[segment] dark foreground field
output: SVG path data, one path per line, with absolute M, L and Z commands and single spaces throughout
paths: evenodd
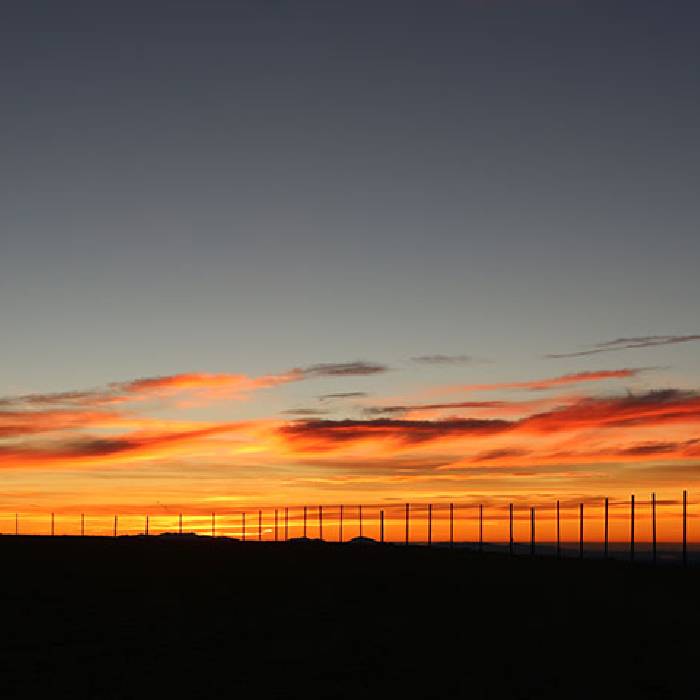
M 700 634 L 700 571 L 627 565 L 622 563 L 543 560 L 401 546 L 241 543 L 225 541 L 166 541 L 162 539 L 32 538 L 0 536 L 2 621 L 0 694 L 4 697 L 87 698 L 185 697 L 198 698 L 533 698 L 696 698 L 700 689 L 697 639 Z

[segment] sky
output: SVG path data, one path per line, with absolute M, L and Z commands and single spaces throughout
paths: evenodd
M 359 502 L 396 509 L 396 503 L 486 503 L 498 513 L 509 502 L 549 509 L 558 497 L 571 509 L 581 501 L 596 509 L 608 494 L 622 513 L 630 493 L 659 493 L 667 512 L 676 514 L 682 488 L 695 504 L 700 462 L 699 176 L 698 3 L 609 0 L 468 0 L 436 2 L 373 0 L 153 0 L 113 3 L 7 0 L 0 9 L 0 340 L 0 531 L 13 527 L 15 512 L 75 514 L 231 514 L 247 508 Z

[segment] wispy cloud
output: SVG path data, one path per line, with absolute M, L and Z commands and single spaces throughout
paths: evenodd
M 383 364 L 373 362 L 361 361 L 351 361 L 353 362 L 330 363 L 323 363 L 315 364 L 299 370 L 305 377 L 323 377 L 366 376 L 379 374 L 389 371 L 389 367 Z
M 477 384 L 465 385 L 454 388 L 466 391 L 489 391 L 505 389 L 518 389 L 540 391 L 571 385 L 614 379 L 622 379 L 634 377 L 641 373 L 655 369 L 650 367 L 628 368 L 613 370 L 586 371 L 542 379 L 512 382 L 502 382 L 486 384 Z
M 495 409 L 502 408 L 510 403 L 502 401 L 465 401 L 463 402 L 454 402 L 423 404 L 411 404 L 379 406 L 371 406 L 363 409 L 363 414 L 378 416 L 384 415 L 401 414 L 411 411 L 430 411 L 449 410 L 472 409 Z
M 693 334 L 691 335 L 653 335 L 624 338 L 620 338 L 595 344 L 578 351 L 548 354 L 544 356 L 553 359 L 579 357 L 587 356 L 602 353 L 619 351 L 627 349 L 637 349 L 657 347 L 695 341 L 700 341 L 700 334 Z
M 319 401 L 323 402 L 326 401 L 347 399 L 356 398 L 361 398 L 366 397 L 369 395 L 367 392 L 363 392 L 345 392 L 324 394 L 317 397 Z
M 432 354 L 411 357 L 412 361 L 420 364 L 435 365 L 466 365 L 486 362 L 487 360 L 464 354 L 458 355 Z
M 306 416 L 316 416 L 327 415 L 330 411 L 324 409 L 304 408 L 294 408 L 290 409 L 287 409 L 280 412 L 281 415 Z

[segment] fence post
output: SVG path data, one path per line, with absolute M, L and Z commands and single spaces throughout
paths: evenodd
M 85 533 L 85 518 L 84 513 L 81 513 L 81 537 L 84 537 Z
M 432 504 L 428 504 L 428 546 L 432 546 Z
M 183 528 L 182 526 L 183 522 L 183 518 L 182 513 L 179 514 L 178 525 L 178 532 L 181 536 L 182 534 Z
M 584 554 L 584 503 L 580 503 L 579 506 L 579 558 L 583 560 Z
M 656 495 L 655 491 L 652 495 L 652 561 L 654 565 L 657 563 L 657 539 L 656 516 Z
M 339 543 L 343 543 L 343 523 L 344 509 L 344 505 L 340 504 L 339 525 Z
M 146 515 L 145 518 L 145 535 L 148 536 L 149 534 L 149 515 Z
M 258 510 L 258 541 L 262 541 L 262 510 Z
M 15 518 L 15 535 L 19 535 L 19 517 L 18 513 L 16 513 Z
M 384 510 L 380 510 L 380 543 L 384 543 Z
M 362 505 L 359 505 L 359 536 L 362 537 L 363 535 L 363 526 L 362 509 Z
M 536 542 L 535 523 L 535 508 L 533 505 L 530 510 L 531 528 L 531 556 L 535 555 Z
M 307 537 L 307 506 L 303 506 L 303 538 L 306 539 Z
M 288 524 L 289 526 L 288 517 L 288 507 L 284 507 L 284 538 L 285 542 L 288 541 Z
M 115 515 L 114 517 L 113 536 L 116 537 L 118 536 L 118 515 Z
M 560 558 L 561 554 L 560 523 L 560 502 L 558 498 L 556 504 L 556 554 L 557 558 Z
M 604 507 L 604 557 L 607 559 L 609 555 L 609 500 L 606 496 Z
M 410 506 L 407 502 L 405 505 L 405 544 L 408 545 L 409 543 L 409 510 Z
M 212 512 L 211 529 L 212 533 L 212 537 L 216 537 L 216 516 L 215 512 Z
M 318 508 L 319 526 L 319 538 L 322 542 L 323 540 L 323 508 L 320 504 Z
M 454 544 L 454 504 L 450 502 L 449 507 L 449 517 L 450 519 L 449 526 L 450 548 L 453 548 Z
M 245 542 L 246 540 L 246 515 L 244 511 L 242 514 L 242 541 Z
M 478 546 L 479 552 L 483 552 L 483 504 L 479 504 L 479 548 Z
M 274 509 L 274 541 L 278 543 L 278 509 Z
M 630 560 L 634 562 L 635 552 L 635 497 L 632 493 L 630 504 Z
M 685 568 L 687 565 L 687 490 L 683 490 L 682 499 L 682 563 Z
M 514 533 L 513 510 L 513 503 L 509 503 L 509 555 L 512 556 L 514 551 Z
M 55 517 L 53 511 L 51 514 L 51 536 L 54 536 L 55 534 L 55 523 L 54 525 Z

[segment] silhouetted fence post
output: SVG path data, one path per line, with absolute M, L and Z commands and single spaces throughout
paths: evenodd
M 145 535 L 148 536 L 149 534 L 149 515 L 146 515 L 145 518 Z
M 343 541 L 343 523 L 344 511 L 344 507 L 341 503 L 340 507 L 339 520 L 339 542 L 342 543 Z
M 19 535 L 19 516 L 17 513 L 15 516 L 15 535 Z
M 449 507 L 449 536 L 450 548 L 453 548 L 454 544 L 454 504 L 450 502 Z
M 359 521 L 359 536 L 362 537 L 363 535 L 363 520 L 362 505 L 359 505 L 358 509 Z
M 318 508 L 319 528 L 319 538 L 322 542 L 323 538 L 323 508 L 320 504 Z
M 405 544 L 408 545 L 409 543 L 409 513 L 410 507 L 409 503 L 405 503 Z
M 307 506 L 303 506 L 303 538 L 306 539 L 307 537 Z
M 245 542 L 246 540 L 246 515 L 244 511 L 242 514 L 242 541 Z
M 682 499 L 682 563 L 685 568 L 687 565 L 687 490 L 683 490 Z
M 274 509 L 274 541 L 277 542 L 279 541 L 278 534 L 279 519 L 278 516 L 278 509 Z
M 115 515 L 114 518 L 113 532 L 113 536 L 116 537 L 118 536 L 118 515 Z
M 656 517 L 656 494 L 652 492 L 652 561 L 654 565 L 657 563 L 657 540 Z
M 182 524 L 183 526 L 183 518 L 182 513 L 179 514 L 178 525 L 178 534 L 182 535 L 183 529 Z
M 81 537 L 84 537 L 85 533 L 85 517 L 83 513 L 81 513 L 81 522 L 80 531 Z
M 604 504 L 604 556 L 607 560 L 609 553 L 609 500 L 606 496 Z
M 51 536 L 55 536 L 55 517 L 53 511 L 51 514 L 51 521 L 50 532 Z
M 514 552 L 514 533 L 513 510 L 513 503 L 509 503 L 509 555 L 512 556 Z
M 478 551 L 481 552 L 483 551 L 483 504 L 479 504 L 479 536 Z
M 384 510 L 380 510 L 380 542 L 384 544 Z
M 560 558 L 561 554 L 560 524 L 560 502 L 558 499 L 556 502 L 556 554 L 557 558 Z
M 536 542 L 535 525 L 535 508 L 533 505 L 530 509 L 530 526 L 531 538 L 530 550 L 531 557 L 535 555 Z
M 284 507 L 284 538 L 285 542 L 288 541 L 288 530 L 289 526 L 288 515 L 288 507 Z
M 635 497 L 632 493 L 630 503 L 630 560 L 634 562 L 635 552 Z
M 428 504 L 428 517 L 427 522 L 428 526 L 427 531 L 427 542 L 428 546 L 432 546 L 432 504 Z
M 262 510 L 258 510 L 258 541 L 262 541 Z
M 212 512 L 211 517 L 211 535 L 213 538 L 216 537 L 216 516 L 215 512 Z
M 580 503 L 579 506 L 579 558 L 583 560 L 584 552 L 584 503 Z

